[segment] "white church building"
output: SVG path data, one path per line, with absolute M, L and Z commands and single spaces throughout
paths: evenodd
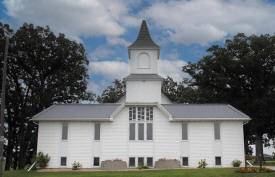
M 243 125 L 251 119 L 246 115 L 230 105 L 226 104 L 176 104 L 170 101 L 161 91 L 163 78 L 159 76 L 158 65 L 160 56 L 160 47 L 153 42 L 150 36 L 146 22 L 143 20 L 137 39 L 128 49 L 130 68 L 130 74 L 124 79 L 126 82 L 126 95 L 116 103 L 98 104 L 57 104 L 49 107 L 33 117 L 33 121 L 37 122 L 39 126 L 38 133 L 38 137 L 37 152 L 47 153 L 51 158 L 47 168 L 71 168 L 74 161 L 80 162 L 83 168 L 96 168 L 100 167 L 102 162 L 108 160 L 120 159 L 126 162 L 128 168 L 135 168 L 139 165 L 146 165 L 150 167 L 155 167 L 156 161 L 168 159 L 177 159 L 180 163 L 181 167 L 197 167 L 200 160 L 205 159 L 209 167 L 232 167 L 232 160 L 241 160 L 243 166 L 245 161 Z

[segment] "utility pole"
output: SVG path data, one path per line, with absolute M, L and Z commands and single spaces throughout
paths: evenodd
M 7 59 L 8 51 L 9 39 L 10 38 L 6 37 L 5 48 L 4 58 L 3 65 L 2 86 L 1 101 L 1 112 L 0 131 L 0 177 L 4 176 L 3 175 L 3 163 L 4 157 L 3 159 L 4 145 L 4 129 L 5 115 L 4 117 L 5 111 L 5 96 L 6 84 L 7 66 Z

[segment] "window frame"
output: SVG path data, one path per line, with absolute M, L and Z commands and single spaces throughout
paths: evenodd
M 182 130 L 182 141 L 188 141 L 189 140 L 188 133 L 188 123 L 186 122 L 182 122 L 182 126 L 181 124 Z
M 65 156 L 61 156 L 60 159 L 60 166 L 62 167 L 66 167 L 67 165 L 67 157 Z M 66 159 L 65 160 L 65 165 L 62 164 L 64 163 L 61 163 L 64 162 L 64 161 L 61 161 L 63 160 L 62 159 Z
M 145 123 L 137 123 L 138 127 L 138 138 L 136 138 L 140 141 L 144 141 L 145 139 Z
M 101 124 L 97 122 L 95 123 L 94 124 L 94 141 L 100 141 L 101 139 Z M 96 134 L 97 130 L 97 126 L 98 124 L 99 132 L 97 133 Z
M 153 123 L 149 122 L 147 123 L 146 124 L 146 140 L 149 141 L 153 141 Z M 151 139 L 148 139 L 148 133 L 151 132 Z M 147 131 L 150 130 L 148 128 L 149 126 L 147 125 L 151 125 L 151 131 Z
M 184 155 L 181 159 L 182 161 L 181 165 L 184 167 L 190 166 L 189 165 L 189 157 L 185 156 Z M 184 161 L 183 160 L 185 157 L 187 160 L 187 165 L 184 165 Z
M 93 166 L 96 167 L 100 167 L 100 157 L 96 156 L 94 157 L 93 158 Z M 98 165 L 95 165 L 95 160 L 98 159 Z
M 143 157 L 137 157 L 137 166 L 144 165 L 145 165 L 145 158 Z M 139 161 L 141 158 L 143 162 L 142 163 L 144 164 L 140 164 Z
M 146 157 L 146 165 L 149 167 L 154 167 L 154 164 L 153 157 Z M 152 164 L 150 166 L 148 163 L 148 159 L 152 159 Z
M 129 141 L 153 141 L 154 137 L 153 128 L 153 112 L 154 106 L 149 106 L 143 105 L 144 106 L 135 105 L 137 106 L 132 105 L 134 106 L 129 106 Z M 131 133 L 131 126 L 133 126 L 132 123 L 135 124 L 135 139 L 131 138 L 130 138 L 132 134 Z M 148 123 L 150 127 L 151 125 L 152 127 L 152 133 L 151 131 L 152 136 L 151 139 L 149 139 L 147 138 L 149 128 L 147 128 L 148 126 L 147 127 Z M 143 127 L 143 140 L 141 137 L 141 132 L 140 134 L 141 127 L 140 129 L 140 124 L 144 124 Z
M 68 141 L 68 136 L 69 132 L 68 134 L 69 130 L 69 127 L 68 122 L 64 122 L 62 123 L 62 127 L 61 132 L 62 130 L 61 135 L 61 140 L 64 141 Z M 63 128 L 66 128 L 66 134 L 65 136 L 64 131 L 65 129 Z
M 129 140 L 131 141 L 135 141 L 136 139 L 136 123 L 131 123 L 130 121 L 129 126 Z M 132 133 L 131 128 L 131 124 L 133 128 L 134 126 L 133 134 L 134 132 L 133 139 L 131 139 L 131 134 L 132 136 L 131 131 Z
M 222 166 L 222 157 L 220 156 L 215 156 L 215 166 Z M 217 160 L 218 157 L 219 159 L 220 164 L 217 164 L 218 161 Z
M 129 157 L 129 163 L 128 164 L 129 168 L 137 167 L 136 166 L 136 158 L 134 157 Z M 131 159 L 135 160 L 134 161 L 134 165 L 131 165 Z
M 221 139 L 221 126 L 220 122 L 216 121 L 214 123 L 214 140 L 216 141 L 220 141 Z

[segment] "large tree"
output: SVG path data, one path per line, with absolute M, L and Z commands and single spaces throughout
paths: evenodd
M 256 35 L 247 36 L 241 33 L 236 35 L 233 40 L 226 40 L 224 47 L 215 45 L 208 49 L 209 54 L 196 63 L 190 63 L 186 66 L 183 67 L 183 71 L 186 72 L 192 76 L 191 85 L 197 87 L 202 97 L 206 98 L 208 102 L 219 103 L 228 103 L 234 106 L 250 116 L 252 120 L 247 124 L 245 124 L 245 135 L 246 143 L 249 139 L 252 141 L 256 139 L 257 156 L 262 154 L 262 135 L 267 133 L 270 137 L 274 137 L 275 123 L 275 74 L 274 70 L 275 62 L 275 36 L 266 35 L 254 36 Z
M 204 99 L 200 97 L 200 95 L 198 91 L 195 87 L 193 87 L 186 85 L 189 83 L 185 80 L 178 82 L 174 81 L 171 77 L 168 77 L 164 79 L 162 86 L 162 93 L 164 93 L 172 102 L 179 103 L 199 103 L 204 101 Z
M 126 91 L 126 86 L 124 81 L 118 80 L 117 79 L 113 81 L 113 85 L 109 86 L 104 90 L 103 91 L 100 96 L 97 97 L 97 101 L 100 103 L 114 103 L 118 101 L 125 95 Z
M 9 170 L 12 164 L 14 169 L 18 168 L 21 169 L 30 162 L 36 151 L 37 129 L 37 125 L 30 120 L 31 117 L 46 108 L 55 103 L 77 103 L 82 100 L 91 100 L 91 95 L 86 92 L 87 88 L 87 82 L 88 78 L 87 71 L 88 60 L 83 45 L 68 39 L 62 34 L 56 35 L 51 31 L 49 27 L 41 27 L 30 24 L 25 24 L 14 33 L 10 32 L 10 42 L 8 60 L 6 96 L 6 110 L 7 114 L 5 115 L 7 128 L 5 137 L 7 141 L 5 149 L 6 163 L 5 170 Z M 10 29 L 7 26 L 0 23 L 0 49 L 1 67 L 3 64 L 4 30 Z

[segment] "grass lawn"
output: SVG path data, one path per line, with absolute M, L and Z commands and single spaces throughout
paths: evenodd
M 236 169 L 229 168 L 221 169 L 223 168 L 217 169 L 218 168 L 214 169 L 213 168 L 209 169 L 190 169 L 168 170 L 164 170 L 156 171 L 158 170 L 150 171 L 142 171 L 120 172 L 74 172 L 34 172 L 18 171 L 14 171 L 4 172 L 4 177 L 182 177 L 180 176 L 187 177 L 275 177 L 275 172 L 269 173 L 248 174 L 244 174 L 236 173 L 235 171 Z
M 273 161 L 266 161 L 264 164 L 264 166 L 275 166 L 275 160 L 271 160 Z

